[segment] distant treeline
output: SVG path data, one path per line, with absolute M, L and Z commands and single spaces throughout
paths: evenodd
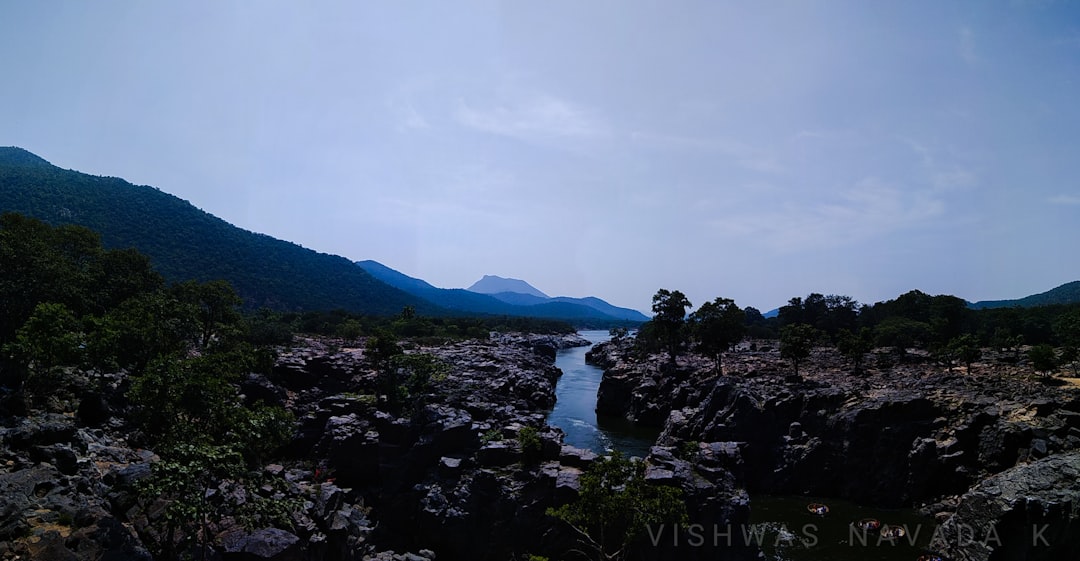
M 780 339 L 782 349 L 807 349 L 815 345 L 833 345 L 856 361 L 875 347 L 893 349 L 895 355 L 903 357 L 908 349 L 925 349 L 947 365 L 956 360 L 970 363 L 979 348 L 990 347 L 1011 352 L 1018 359 L 1020 346 L 1037 347 L 1036 355 L 1050 355 L 1049 367 L 1055 361 L 1052 348 L 1061 348 L 1061 363 L 1075 362 L 1080 346 L 1080 304 L 971 310 L 963 299 L 948 295 L 933 296 L 914 290 L 887 301 L 864 306 L 848 296 L 813 293 L 805 297 L 792 298 L 773 318 L 765 318 L 755 307 L 739 308 L 732 299 L 718 298 L 688 314 L 692 304 L 680 291 L 660 289 L 653 299 L 654 319 L 642 325 L 637 340 L 643 352 L 667 351 L 672 358 L 684 350 L 692 350 L 719 359 L 721 354 L 745 339 Z

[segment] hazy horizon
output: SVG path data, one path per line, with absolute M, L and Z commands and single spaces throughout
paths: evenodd
M 357 261 L 370 259 L 443 288 L 465 288 L 486 274 L 524 280 L 549 295 L 599 298 L 648 313 L 652 294 L 660 287 L 684 291 L 695 306 L 720 295 L 766 311 L 812 292 L 849 295 L 868 304 L 915 289 L 977 301 L 1021 298 L 1080 278 L 1080 262 L 1069 256 L 1080 232 L 1080 5 L 1053 1 L 825 3 L 625 2 L 322 4 L 206 2 L 161 5 L 112 0 L 100 2 L 17 3 L 0 6 L 0 49 L 7 87 L 0 90 L 0 145 L 20 146 L 61 167 L 154 186 L 242 228 Z

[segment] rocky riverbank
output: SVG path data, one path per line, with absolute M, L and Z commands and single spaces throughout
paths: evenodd
M 407 346 L 406 352 L 432 354 L 448 367 L 414 409 L 389 407 L 379 394 L 379 375 L 360 342 L 305 338 L 281 350 L 271 374 L 249 374 L 240 385 L 246 400 L 284 406 L 298 418 L 293 441 L 265 467 L 265 483 L 254 489 L 235 481 L 206 491 L 241 499 L 266 495 L 295 504 L 287 519 L 271 527 L 248 527 L 236 518 L 208 521 L 204 528 L 209 558 L 222 560 L 517 559 L 532 554 L 560 558 L 575 546 L 575 534 L 545 511 L 577 498 L 582 474 L 596 458 L 592 453 L 563 445 L 561 431 L 544 425 L 545 412 L 553 405 L 559 371 L 553 364 L 556 349 L 585 343 L 575 336 L 502 335 L 487 341 L 467 341 L 432 347 Z M 87 394 L 65 414 L 7 415 L 0 426 L 0 492 L 6 498 L 0 512 L 0 559 L 150 559 L 151 543 L 161 539 L 163 503 L 142 500 L 136 491 L 157 459 L 153 451 L 131 447 L 125 416 L 125 376 L 117 373 L 102 393 Z M 649 459 L 645 478 L 652 483 L 682 487 L 691 522 L 739 525 L 747 520 L 747 498 L 736 475 L 743 462 L 737 448 L 703 444 L 694 450 L 656 447 Z M 643 559 L 662 559 L 677 554 L 686 558 L 749 559 L 756 553 L 737 544 L 716 549 L 689 548 L 672 537 L 639 553 Z M 540 446 L 529 450 L 523 442 L 525 428 L 534 429 Z
M 597 410 L 663 428 L 659 443 L 675 448 L 688 445 L 728 446 L 740 451 L 745 485 L 753 493 L 835 496 L 877 506 L 921 505 L 929 514 L 967 526 L 1000 522 L 998 531 L 1013 532 L 1028 523 L 1048 519 L 1055 531 L 1076 526 L 1080 491 L 1067 479 L 1079 466 L 1075 451 L 1080 448 L 1080 390 L 1071 385 L 1046 385 L 1026 366 L 988 360 L 975 364 L 970 373 L 961 368 L 945 369 L 917 355 L 900 364 L 857 372 L 832 349 L 817 349 L 797 377 L 775 350 L 726 354 L 721 372 L 708 360 L 690 355 L 671 365 L 665 355 L 636 359 L 628 342 L 597 345 L 589 359 L 606 368 Z M 1060 541 L 1045 552 L 1077 551 L 1073 540 Z M 959 559 L 982 559 L 991 557 L 969 556 L 951 548 Z M 995 494 L 995 506 L 985 506 L 987 494 Z

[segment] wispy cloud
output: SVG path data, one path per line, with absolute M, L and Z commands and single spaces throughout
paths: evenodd
M 780 173 L 784 172 L 784 167 L 776 156 L 766 151 L 759 150 L 745 143 L 720 137 L 698 137 L 639 131 L 632 131 L 629 136 L 631 141 L 653 148 L 675 150 L 691 150 L 716 153 L 731 159 L 738 165 L 747 169 L 764 173 Z
M 1048 197 L 1047 202 L 1057 205 L 1080 205 L 1080 196 L 1068 194 L 1060 194 L 1049 198 Z
M 489 107 L 476 107 L 460 99 L 454 116 L 457 122 L 469 128 L 494 134 L 524 139 L 560 137 L 587 137 L 600 135 L 605 132 L 604 127 L 584 109 L 568 101 L 544 94 L 537 94 L 516 102 Z
M 970 27 L 964 26 L 958 31 L 959 41 L 958 53 L 961 59 L 966 63 L 970 65 L 978 63 L 979 59 L 976 49 L 976 44 L 974 32 Z
M 979 175 L 973 170 L 965 166 L 954 163 L 941 163 L 933 151 L 924 144 L 916 140 L 909 138 L 900 137 L 899 140 L 907 145 L 917 154 L 928 179 L 929 185 L 938 191 L 950 191 L 974 188 L 979 185 Z
M 853 187 L 839 194 L 835 199 L 811 204 L 783 203 L 779 210 L 755 214 L 743 214 L 714 221 L 712 226 L 722 234 L 744 239 L 750 243 L 757 241 L 776 251 L 787 252 L 809 249 L 830 249 L 918 226 L 943 215 L 945 210 L 944 202 L 924 192 L 910 193 L 887 184 L 876 178 L 865 178 Z

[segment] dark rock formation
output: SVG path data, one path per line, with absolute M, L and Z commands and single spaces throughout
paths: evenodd
M 686 442 L 740 442 L 748 487 L 753 492 L 836 496 L 881 506 L 910 505 L 962 493 L 984 477 L 1029 460 L 1077 448 L 1080 443 L 1080 395 L 1075 389 L 1046 387 L 1014 367 L 990 368 L 962 375 L 931 364 L 910 364 L 855 374 L 832 349 L 817 349 L 797 379 L 775 352 L 730 352 L 724 359 L 723 375 L 716 375 L 711 362 L 691 355 L 670 366 L 665 355 L 638 361 L 627 344 L 607 343 L 591 351 L 591 361 L 607 366 L 597 409 L 649 425 L 666 412 L 660 443 L 674 447 Z
M 1074 559 L 1080 550 L 1080 450 L 1047 457 L 1031 463 L 1017 466 L 984 480 L 961 497 L 955 513 L 937 529 L 931 547 L 955 561 L 984 561 L 1021 559 L 1037 561 L 1045 560 Z

